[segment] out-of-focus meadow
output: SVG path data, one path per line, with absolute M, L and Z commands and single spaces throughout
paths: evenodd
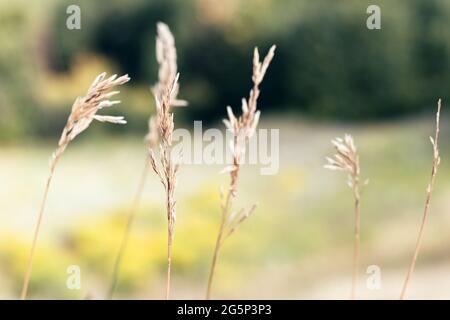
M 117 114 L 125 114 L 129 123 L 125 126 L 95 124 L 68 147 L 58 166 L 50 193 L 30 285 L 30 298 L 105 298 L 128 209 L 137 187 L 145 159 L 144 137 L 148 118 L 155 110 L 149 87 L 157 78 L 154 48 L 156 21 L 166 21 L 175 33 L 179 59 L 180 97 L 191 102 L 188 108 L 176 110 L 176 126 L 192 129 L 192 120 L 205 120 L 205 126 L 223 128 L 219 119 L 224 117 L 227 103 L 237 107 L 250 88 L 252 46 L 258 45 L 264 53 L 272 42 L 278 44 L 277 53 L 261 88 L 262 128 L 280 129 L 280 168 L 276 175 L 262 176 L 255 164 L 243 167 L 236 207 L 259 203 L 257 210 L 225 245 L 218 265 L 213 294 L 215 298 L 292 299 L 329 298 L 345 299 L 349 297 L 353 243 L 353 199 L 344 174 L 323 170 L 324 158 L 333 152 L 330 140 L 347 132 L 353 134 L 361 156 L 362 175 L 371 180 L 362 195 L 361 298 L 398 298 L 417 235 L 432 161 L 432 150 L 428 136 L 433 134 L 437 98 L 443 98 L 441 153 L 442 159 L 422 250 L 408 294 L 408 298 L 450 298 L 450 152 L 447 99 L 450 86 L 450 36 L 445 24 L 450 14 L 450 3 L 443 1 L 378 1 L 382 11 L 382 30 L 370 31 L 365 26 L 367 1 L 188 1 L 57 1 L 47 0 L 38 2 L 0 0 L 0 299 L 18 297 L 51 155 L 75 97 L 83 94 L 94 77 L 103 71 L 131 74 L 132 81 L 122 89 Z M 224 166 L 186 165 L 181 168 L 177 193 L 177 217 L 173 264 L 173 298 L 204 298 L 209 266 L 220 217 L 219 187 L 228 183 L 227 176 L 218 173 Z M 164 298 L 166 263 L 166 220 L 163 201 L 164 193 L 156 176 L 149 174 L 120 275 L 116 298 Z M 67 30 L 65 10 L 68 4 L 81 5 L 82 30 Z M 381 267 L 382 289 L 367 290 L 365 272 L 369 264 Z M 68 265 L 81 266 L 82 290 L 69 290 L 66 285 Z

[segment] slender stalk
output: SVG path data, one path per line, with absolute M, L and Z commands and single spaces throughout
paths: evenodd
M 20 297 L 23 301 L 26 299 L 32 268 L 37 242 L 50 186 L 53 177 L 57 162 L 71 141 L 75 139 L 78 135 L 88 128 L 93 121 L 105 122 L 119 124 L 125 124 L 126 122 L 122 116 L 118 116 L 98 115 L 97 112 L 102 109 L 111 107 L 121 102 L 108 100 L 120 92 L 118 91 L 109 91 L 114 87 L 128 82 L 131 79 L 126 75 L 119 77 L 115 75 L 105 79 L 107 73 L 103 73 L 97 76 L 89 88 L 85 96 L 77 98 L 72 106 L 70 114 L 58 142 L 58 147 L 52 155 L 50 165 L 50 170 L 39 212 L 31 249 L 28 260 L 28 265 L 25 273 L 24 280 Z
M 418 238 L 417 238 L 414 252 L 413 257 L 408 270 L 402 289 L 400 297 L 401 301 L 405 299 L 406 290 L 409 284 L 412 275 L 414 271 L 416 262 L 418 257 L 424 232 L 424 228 L 426 223 L 428 219 L 428 209 L 431 197 L 431 195 L 427 195 L 424 213 L 422 219 L 422 220 L 419 231 Z
M 359 188 L 355 185 L 354 195 L 355 193 L 355 239 L 354 246 L 353 269 L 352 285 L 351 298 L 352 300 L 356 299 L 356 294 L 359 276 L 359 271 L 360 249 L 360 197 Z
M 167 199 L 166 199 L 168 223 L 168 238 L 167 263 L 167 270 L 166 293 L 166 300 L 170 299 L 171 280 L 172 258 L 173 241 L 174 237 L 175 217 L 175 206 L 174 193 L 173 195 L 175 184 L 176 184 L 174 175 L 168 175 L 166 180 L 166 184 L 167 188 L 166 191 Z M 170 156 L 167 163 L 168 165 L 168 172 L 174 172 Z
M 50 168 L 49 176 L 48 176 L 45 188 L 44 194 L 39 211 L 38 215 L 38 219 L 35 228 L 33 240 L 31 248 L 28 259 L 27 267 L 24 279 L 20 297 L 21 301 L 26 299 L 30 280 L 35 252 L 41 226 L 45 208 L 46 203 L 50 186 L 54 173 L 56 165 L 60 157 L 55 157 L 52 161 Z
M 223 230 L 223 224 L 221 224 L 218 235 L 217 237 L 214 251 L 212 261 L 209 275 L 208 280 L 207 290 L 206 299 L 209 300 L 211 299 L 211 295 L 212 285 L 214 275 L 217 261 L 219 253 L 221 240 L 222 240 Z
M 176 178 L 179 167 L 179 162 L 172 159 L 172 136 L 174 128 L 174 119 L 172 109 L 174 107 L 179 107 L 188 105 L 186 101 L 177 99 L 179 87 L 178 81 L 179 75 L 177 71 L 177 57 L 174 38 L 169 28 L 166 24 L 159 22 L 157 26 L 156 49 L 156 57 L 159 65 L 158 76 L 158 82 L 153 86 L 152 90 L 156 104 L 156 116 L 149 119 L 149 132 L 147 136 L 148 142 L 149 160 L 153 170 L 159 178 L 166 192 L 166 205 L 168 226 L 166 299 L 170 298 L 172 260 L 172 252 L 176 215 L 175 202 L 175 196 Z M 159 150 L 159 163 L 157 163 L 155 151 Z
M 425 203 L 422 220 L 420 225 L 418 237 L 416 243 L 414 252 L 413 257 L 408 270 L 402 289 L 400 296 L 400 300 L 404 300 L 407 288 L 415 268 L 415 266 L 419 253 L 424 233 L 424 228 L 428 219 L 430 206 L 434 184 L 440 160 L 438 143 L 439 135 L 439 127 L 441 104 L 441 99 L 438 99 L 438 110 L 436 116 L 436 130 L 434 139 L 430 137 L 431 142 L 433 146 L 434 155 L 432 165 L 431 175 L 429 183 L 427 189 Z
M 168 244 L 167 263 L 167 271 L 166 290 L 166 300 L 169 300 L 170 298 L 171 278 L 172 255 L 172 249 L 173 239 L 173 235 L 172 235 L 169 230 L 168 235 Z
M 231 192 L 228 192 L 227 199 L 222 211 L 221 223 L 219 229 L 218 235 L 216 241 L 212 261 L 208 280 L 206 297 L 207 301 L 211 299 L 211 293 L 213 280 L 215 272 L 216 265 L 221 247 L 225 229 L 226 225 L 226 221 L 228 214 L 228 209 L 231 203 Z
M 361 198 L 360 193 L 361 186 L 365 186 L 368 182 L 368 179 L 361 185 L 360 182 L 360 164 L 356 146 L 351 135 L 346 134 L 343 138 L 335 138 L 332 142 L 337 153 L 332 157 L 326 157 L 327 163 L 324 167 L 327 169 L 344 171 L 348 172 L 348 185 L 352 190 L 354 198 L 355 212 L 354 248 L 353 259 L 352 284 L 350 297 L 352 300 L 356 299 L 356 295 L 359 277 L 360 244 L 360 202 Z
M 110 289 L 108 295 L 108 299 L 112 299 L 116 288 L 121 265 L 124 253 L 126 249 L 129 237 L 131 231 L 131 227 L 135 216 L 135 213 L 138 209 L 141 199 L 147 176 L 149 169 L 149 161 L 147 156 L 145 161 L 144 168 L 142 172 L 140 180 L 134 198 L 132 205 L 127 215 L 127 219 L 124 231 L 118 253 L 115 262 L 112 277 Z
M 252 78 L 253 86 L 248 99 L 242 98 L 242 114 L 237 118 L 229 105 L 227 108 L 228 119 L 223 120 L 227 129 L 233 133 L 232 148 L 232 155 L 233 159 L 232 163 L 226 166 L 222 172 L 229 172 L 231 182 L 225 199 L 223 192 L 220 193 L 221 199 L 221 221 L 213 255 L 208 281 L 206 293 L 206 300 L 210 299 L 216 265 L 221 248 L 225 240 L 232 235 L 242 222 L 246 220 L 256 207 L 256 204 L 247 210 L 242 209 L 238 212 L 230 212 L 234 198 L 236 197 L 238 180 L 241 162 L 244 157 L 248 142 L 255 132 L 259 121 L 260 112 L 257 108 L 257 100 L 260 93 L 259 86 L 262 81 L 276 50 L 274 44 L 261 63 L 258 50 L 254 48 L 253 61 L 253 69 Z

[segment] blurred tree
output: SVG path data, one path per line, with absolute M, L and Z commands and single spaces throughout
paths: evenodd
M 450 30 L 446 27 L 450 17 L 450 2 L 444 0 L 378 1 L 381 11 L 381 30 L 368 30 L 366 26 L 368 0 L 325 1 L 286 0 L 281 3 L 275 0 L 220 1 L 210 0 L 173 0 L 87 1 L 58 1 L 46 0 L 51 16 L 39 15 L 47 21 L 38 32 L 44 34 L 36 38 L 42 43 L 37 51 L 32 44 L 36 41 L 28 10 L 36 10 L 36 6 L 7 6 L 0 14 L 0 37 L 5 48 L 0 53 L 0 105 L 13 120 L 0 126 L 0 136 L 20 134 L 23 130 L 35 133 L 44 133 L 56 130 L 49 122 L 58 119 L 59 115 L 44 108 L 40 95 L 28 89 L 36 73 L 35 62 L 43 66 L 41 73 L 69 73 L 81 56 L 105 57 L 118 72 L 131 74 L 133 81 L 129 87 L 130 102 L 152 107 L 151 96 L 142 90 L 156 81 L 157 73 L 154 50 L 155 24 L 160 20 L 169 24 L 175 35 L 178 49 L 181 90 L 179 95 L 190 102 L 190 109 L 178 110 L 180 118 L 212 121 L 223 117 L 226 104 L 239 109 L 241 97 L 246 96 L 250 88 L 251 56 L 255 44 L 263 52 L 273 43 L 278 45 L 277 54 L 264 84 L 260 104 L 265 112 L 297 111 L 319 118 L 362 120 L 387 118 L 420 112 L 433 104 L 438 97 L 445 98 L 450 77 Z M 78 4 L 81 8 L 82 30 L 65 29 L 66 9 L 69 4 Z M 142 120 L 145 109 L 130 106 L 128 116 L 133 120 Z M 143 131 L 145 124 L 134 125 L 131 120 L 127 129 Z M 30 121 L 40 115 L 42 122 Z
M 4 4 L 0 9 L 0 41 L 2 45 L 0 53 L 0 139 L 11 139 L 16 136 L 24 135 L 33 131 L 29 125 L 39 112 L 36 107 L 37 103 L 33 90 L 33 78 L 35 71 L 33 64 L 28 60 L 28 53 L 32 48 L 32 43 L 28 41 L 30 34 L 28 29 L 31 25 L 27 22 L 29 19 L 29 12 L 23 11 L 21 6 L 9 6 L 7 10 L 2 10 Z

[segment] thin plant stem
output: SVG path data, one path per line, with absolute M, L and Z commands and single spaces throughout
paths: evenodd
M 348 185 L 352 190 L 354 198 L 355 214 L 354 239 L 353 265 L 352 276 L 352 283 L 350 297 L 353 301 L 356 297 L 359 277 L 360 244 L 360 205 L 361 195 L 360 193 L 361 187 L 367 185 L 368 181 L 367 179 L 362 185 L 360 182 L 360 166 L 359 157 L 355 143 L 351 135 L 346 134 L 343 138 L 335 138 L 332 142 L 337 153 L 332 157 L 326 157 L 327 163 L 324 167 L 327 169 L 343 171 L 348 172 Z
M 422 220 L 420 226 L 419 231 L 412 260 L 409 267 L 402 289 L 400 296 L 400 300 L 404 300 L 407 288 L 415 268 L 415 266 L 419 253 L 424 233 L 424 229 L 428 219 L 430 206 L 434 184 L 439 164 L 440 164 L 440 159 L 438 143 L 440 127 L 439 126 L 440 118 L 441 102 L 441 99 L 438 100 L 438 110 L 436 114 L 436 128 L 434 140 L 431 136 L 430 138 L 433 148 L 434 153 L 430 180 L 427 189 L 425 203 Z
M 426 223 L 428 219 L 428 207 L 430 202 L 431 196 L 427 195 L 424 214 L 423 215 L 419 231 L 418 238 L 417 238 L 413 257 L 406 276 L 405 281 L 403 285 L 400 297 L 401 300 L 404 300 L 405 298 L 406 291 L 410 281 L 412 275 L 415 268 L 415 266 L 419 253 L 424 232 L 424 228 Z
M 219 253 L 221 240 L 222 240 L 223 228 L 223 224 L 221 224 L 219 232 L 217 237 L 214 251 L 208 280 L 206 299 L 206 300 L 210 300 L 211 299 L 211 295 L 212 285 L 214 275 L 217 261 Z
M 179 107 L 188 105 L 186 101 L 177 99 L 179 87 L 178 81 L 179 75 L 177 71 L 177 56 L 175 44 L 175 40 L 168 26 L 162 22 L 158 22 L 157 26 L 156 49 L 156 58 L 159 66 L 158 73 L 158 82 L 153 86 L 152 90 L 156 104 L 156 116 L 149 119 L 149 131 L 147 138 L 149 142 L 148 149 L 153 170 L 158 176 L 166 191 L 166 203 L 168 227 L 167 256 L 167 267 L 166 300 L 170 298 L 171 275 L 172 261 L 172 251 L 174 235 L 174 229 L 176 217 L 175 198 L 176 175 L 179 167 L 179 163 L 175 163 L 171 156 L 172 150 L 172 136 L 174 129 L 173 107 Z M 157 164 L 154 149 L 160 150 L 159 159 L 159 165 Z
M 145 161 L 144 168 L 142 172 L 140 180 L 134 198 L 132 205 L 127 215 L 127 219 L 124 231 L 118 253 L 115 262 L 112 277 L 110 289 L 108 295 L 108 299 L 112 299 L 116 288 L 121 265 L 124 254 L 127 246 L 132 224 L 135 217 L 135 213 L 138 209 L 141 201 L 143 191 L 147 177 L 149 169 L 149 160 L 147 155 Z
M 170 298 L 172 250 L 174 235 L 174 230 L 176 217 L 175 198 L 176 177 L 179 167 L 179 163 L 175 163 L 171 156 L 172 150 L 172 135 L 174 126 L 173 119 L 173 113 L 170 112 L 171 95 L 178 81 L 178 73 L 171 85 L 162 96 L 161 101 L 156 98 L 158 115 L 156 121 L 152 117 L 149 122 L 149 143 L 148 147 L 149 155 L 149 161 L 154 171 L 158 176 L 165 189 L 166 195 L 166 211 L 168 224 L 167 259 L 168 264 L 167 269 L 166 299 Z M 156 163 L 156 157 L 153 148 L 157 147 L 155 139 L 150 139 L 156 135 L 157 133 L 161 141 L 159 145 L 160 152 L 159 156 L 159 160 L 161 167 Z
M 172 255 L 172 252 L 173 236 L 169 230 L 168 235 L 168 244 L 167 263 L 167 271 L 166 290 L 166 300 L 169 300 L 170 298 L 171 277 Z
M 26 299 L 31 275 L 37 242 L 42 222 L 49 190 L 50 186 L 54 173 L 56 165 L 60 157 L 54 157 L 52 161 L 49 174 L 47 180 L 43 197 L 39 211 L 38 215 L 38 219 L 35 228 L 31 249 L 29 254 L 26 272 L 24 278 L 23 284 L 20 297 L 21 301 Z
M 115 75 L 105 79 L 107 73 L 100 73 L 95 79 L 89 88 L 85 96 L 77 98 L 72 106 L 70 114 L 58 142 L 58 147 L 52 155 L 50 163 L 50 170 L 38 215 L 38 218 L 34 233 L 33 241 L 28 260 L 28 265 L 25 273 L 24 280 L 20 297 L 23 301 L 26 299 L 38 237 L 42 222 L 46 203 L 51 182 L 53 177 L 57 162 L 71 141 L 75 139 L 78 135 L 88 128 L 93 121 L 105 122 L 117 124 L 125 124 L 126 122 L 123 116 L 118 116 L 98 115 L 97 112 L 102 109 L 111 107 L 121 102 L 117 100 L 110 102 L 110 98 L 119 93 L 119 91 L 109 91 L 114 87 L 128 82 L 131 79 L 126 75 L 119 77 Z
M 216 265 L 221 247 L 225 229 L 226 225 L 226 221 L 232 197 L 231 196 L 230 190 L 227 195 L 227 199 L 222 211 L 221 223 L 219 229 L 218 235 L 216 241 L 212 261 L 208 280 L 206 297 L 207 301 L 211 299 L 211 295 L 212 285 L 216 267 Z
M 352 285 L 351 298 L 352 300 L 356 299 L 356 294 L 359 276 L 359 271 L 360 249 L 360 195 L 358 186 L 356 185 L 354 190 L 355 198 L 355 237 L 354 246 L 353 269 Z
M 220 250 L 225 240 L 232 235 L 242 222 L 245 221 L 254 210 L 256 206 L 255 203 L 249 210 L 242 209 L 238 212 L 234 212 L 230 213 L 234 199 L 237 193 L 237 187 L 241 161 L 244 157 L 248 142 L 255 132 L 259 121 L 260 112 L 257 108 L 257 100 L 260 94 L 259 87 L 274 55 L 276 46 L 273 45 L 261 63 L 258 48 L 254 48 L 253 61 L 253 69 L 252 78 L 253 86 L 248 99 L 242 98 L 242 114 L 237 118 L 229 105 L 227 108 L 228 119 L 224 119 L 224 123 L 227 129 L 233 133 L 232 148 L 233 156 L 233 160 L 222 172 L 229 172 L 230 176 L 230 184 L 225 198 L 222 189 L 220 195 L 221 205 L 221 221 L 217 238 L 213 254 L 206 292 L 206 300 L 210 299 L 215 270 Z
M 173 193 L 175 184 L 173 178 L 168 177 L 166 180 L 167 189 L 166 190 L 167 199 L 166 199 L 168 222 L 168 239 L 167 246 L 168 244 L 167 257 L 167 270 L 166 293 L 166 300 L 170 299 L 171 280 L 172 258 L 172 254 L 174 234 L 175 218 L 175 203 Z M 169 160 L 168 165 L 169 172 L 172 171 L 172 162 Z

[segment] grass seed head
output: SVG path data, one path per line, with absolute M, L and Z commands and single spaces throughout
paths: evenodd
M 226 128 L 232 132 L 233 136 L 230 146 L 233 156 L 233 163 L 226 166 L 222 172 L 229 172 L 232 180 L 231 189 L 233 194 L 235 195 L 237 186 L 236 186 L 240 164 L 246 153 L 246 144 L 256 131 L 260 116 L 260 112 L 257 108 L 257 102 L 260 92 L 259 87 L 274 56 L 276 46 L 273 45 L 262 62 L 260 60 L 259 53 L 257 48 L 254 49 L 253 62 L 253 73 L 252 75 L 253 87 L 250 91 L 248 99 L 243 98 L 241 108 L 243 113 L 238 117 L 236 117 L 231 107 L 227 106 L 227 112 L 228 118 L 223 120 Z
M 117 124 L 125 124 L 124 116 L 116 116 L 98 115 L 97 112 L 103 109 L 109 108 L 121 102 L 118 100 L 110 100 L 113 96 L 117 95 L 120 91 L 110 91 L 115 87 L 124 84 L 130 80 L 127 74 L 120 77 L 113 75 L 105 79 L 107 73 L 102 73 L 95 79 L 89 88 L 85 96 L 77 98 L 73 105 L 69 116 L 58 143 L 58 147 L 52 157 L 52 162 L 62 154 L 69 143 L 90 126 L 93 120 L 101 122 L 107 122 Z

